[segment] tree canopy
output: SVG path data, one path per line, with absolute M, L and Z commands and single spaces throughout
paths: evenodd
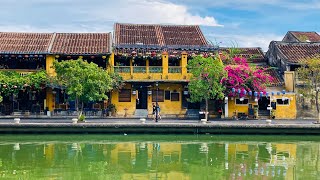
M 224 93 L 225 88 L 220 82 L 221 80 L 226 74 L 224 70 L 224 66 L 220 59 L 216 56 L 212 57 L 207 57 L 195 56 L 193 59 L 189 60 L 187 67 L 192 75 L 188 86 L 190 97 L 189 101 L 194 102 L 200 102 L 205 100 L 206 104 L 206 111 L 204 112 L 208 112 L 208 99 L 221 99 L 224 97 Z M 207 113 L 205 115 L 205 119 L 207 119 Z
M 45 88 L 48 81 L 48 77 L 47 73 L 43 70 L 44 71 L 39 71 L 23 75 L 22 77 L 19 72 L 13 71 L 0 71 L 0 85 L 1 83 L 0 91 L 1 99 L 0 97 L 1 100 L 3 95 L 4 96 L 17 95 L 18 94 L 20 90 L 24 90 L 39 91 Z
M 224 96 L 223 92 L 225 88 L 220 82 L 222 78 L 226 75 L 223 64 L 218 57 L 206 57 L 197 56 L 188 62 L 188 67 L 189 71 L 192 75 L 188 87 L 190 94 L 190 102 L 200 102 L 206 99 L 213 99 L 215 98 L 222 99 Z
M 114 74 L 110 74 L 104 70 L 94 63 L 89 63 L 81 59 L 76 60 L 62 61 L 61 62 L 55 61 L 54 68 L 57 74 L 57 78 L 60 84 L 66 87 L 66 92 L 72 100 L 76 100 L 77 104 L 80 102 L 99 101 L 108 99 L 107 93 L 115 86 L 122 83 L 117 82 L 122 80 L 114 77 L 119 77 Z
M 303 87 L 299 89 L 298 88 L 298 92 L 302 94 L 304 96 L 310 98 L 315 101 L 318 114 L 319 114 L 319 120 L 320 118 L 319 100 L 320 82 L 320 56 L 315 57 L 303 60 L 301 64 L 302 64 L 302 66 L 296 70 L 298 77 L 303 83 Z

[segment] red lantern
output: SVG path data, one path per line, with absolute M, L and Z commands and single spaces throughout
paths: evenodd
M 30 56 L 26 55 L 25 54 L 25 58 L 28 58 Z
M 152 52 L 151 54 L 151 58 L 152 57 L 156 56 L 156 52 Z

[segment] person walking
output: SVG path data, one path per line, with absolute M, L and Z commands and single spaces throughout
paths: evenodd
M 152 109 L 153 119 L 155 122 L 156 118 L 156 107 L 155 103 L 152 103 Z
M 158 103 L 156 105 L 156 122 L 158 122 L 158 120 L 161 120 L 160 109 L 160 107 Z

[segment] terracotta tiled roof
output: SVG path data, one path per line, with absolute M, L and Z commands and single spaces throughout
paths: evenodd
M 144 25 L 124 24 L 117 24 L 119 23 L 115 24 L 115 44 L 131 44 L 158 45 L 163 45 L 162 37 L 161 39 L 160 37 L 160 30 L 154 25 Z
M 200 29 L 199 26 L 187 26 L 161 25 L 160 28 L 163 34 L 164 40 L 164 44 L 167 45 L 171 45 L 178 46 L 182 45 L 189 46 L 187 45 L 196 46 L 203 46 L 208 45 L 208 44 L 205 39 L 203 34 Z
M 50 53 L 59 54 L 103 54 L 110 53 L 111 48 L 110 47 L 110 40 L 111 34 L 109 33 L 57 33 L 53 42 L 52 47 Z
M 250 48 L 235 48 L 240 51 L 234 55 L 240 56 L 245 58 L 251 63 L 257 63 L 266 62 L 266 59 L 264 54 L 261 48 L 257 47 L 254 47 Z M 224 47 L 220 48 L 221 51 L 228 53 L 230 52 L 230 48 Z
M 284 56 L 286 57 L 288 62 L 291 63 L 300 63 L 301 61 L 301 60 L 312 57 L 316 57 L 315 56 L 320 54 L 320 43 L 280 43 L 276 45 Z
M 320 42 L 320 35 L 315 32 L 304 32 L 290 31 L 290 32 L 294 37 L 295 35 L 295 38 L 301 42 Z
M 169 46 L 181 46 L 179 47 L 188 46 L 209 46 L 205 39 L 199 27 L 194 25 L 193 26 L 185 25 L 151 25 L 143 24 L 145 25 L 137 24 L 125 24 L 115 23 L 115 45 L 117 46 L 130 45 L 134 45 L 131 47 L 146 46 L 152 46 L 156 47 Z
M 5 32 L 0 32 L 0 53 L 9 53 L 13 54 L 17 53 L 28 54 L 35 54 L 48 53 L 48 48 L 50 44 L 51 40 L 53 36 L 53 33 L 25 33 Z
M 268 69 L 265 72 L 271 76 L 273 78 L 271 84 L 270 82 L 269 86 L 282 86 L 284 84 L 284 80 L 283 79 L 279 73 L 277 68 L 269 67 L 264 67 Z

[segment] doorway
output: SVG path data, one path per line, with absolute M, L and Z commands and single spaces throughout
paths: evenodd
M 147 92 L 147 87 L 139 86 L 141 87 L 137 88 L 136 103 L 136 109 L 147 109 L 147 103 L 148 99 Z
M 259 101 L 258 99 L 259 110 L 267 110 L 267 108 L 270 103 L 270 99 L 269 99 L 265 96 L 261 97 L 260 97 Z

